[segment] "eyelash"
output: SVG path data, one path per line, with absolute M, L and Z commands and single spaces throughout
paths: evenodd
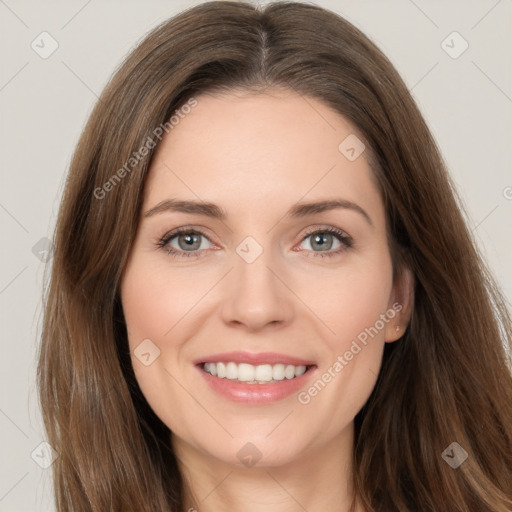
M 306 232 L 300 243 L 305 241 L 309 236 L 320 233 L 326 233 L 334 235 L 340 241 L 342 245 L 338 250 L 321 252 L 316 251 L 306 251 L 309 252 L 313 252 L 314 256 L 309 257 L 319 257 L 323 258 L 328 257 L 333 257 L 352 247 L 353 241 L 351 237 L 347 235 L 340 229 L 332 227 L 329 227 L 320 229 L 316 228 Z M 209 240 L 207 236 L 202 232 L 198 230 L 185 227 L 180 227 L 164 235 L 157 243 L 157 247 L 163 250 L 169 255 L 177 258 L 186 257 L 196 257 L 200 251 L 180 251 L 166 245 L 178 235 L 183 233 L 200 235 Z

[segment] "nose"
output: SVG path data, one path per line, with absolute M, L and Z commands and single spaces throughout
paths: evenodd
M 250 331 L 257 331 L 271 325 L 278 327 L 290 323 L 294 313 L 294 295 L 287 285 L 283 269 L 270 256 L 270 251 L 265 251 L 253 262 L 249 263 L 237 255 L 234 260 L 234 267 L 224 284 L 221 312 L 222 319 L 225 323 L 242 327 Z

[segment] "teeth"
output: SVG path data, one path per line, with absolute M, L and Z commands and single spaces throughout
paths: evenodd
M 255 373 L 255 380 L 262 381 L 269 381 L 273 379 L 273 369 L 271 365 L 267 364 L 263 365 L 256 366 Z
M 226 366 L 226 378 L 232 380 L 237 379 L 238 375 L 238 369 L 236 364 L 232 362 L 228 362 Z
M 217 375 L 220 378 L 225 378 L 226 376 L 226 366 L 222 363 L 217 363 L 216 367 Z M 215 363 L 210 363 L 210 365 L 215 365 Z
M 237 364 L 233 362 L 229 362 L 221 363 L 204 363 L 203 370 L 214 376 L 247 383 L 267 383 L 281 381 L 285 379 L 291 379 L 303 375 L 306 371 L 306 366 L 303 365 L 299 366 L 279 364 L 271 365 L 267 364 L 255 366 L 250 364 L 244 363 Z
M 238 365 L 238 369 L 234 363 L 228 363 L 234 365 L 235 369 L 235 378 L 243 382 L 247 382 L 255 380 L 255 367 L 249 364 L 245 364 L 243 363 Z

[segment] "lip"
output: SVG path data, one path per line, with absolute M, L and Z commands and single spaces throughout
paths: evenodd
M 281 400 L 299 392 L 301 388 L 306 386 L 317 368 L 314 362 L 290 356 L 274 353 L 265 353 L 253 354 L 245 352 L 233 352 L 213 355 L 194 361 L 195 367 L 210 388 L 221 396 L 233 402 L 251 405 L 258 405 L 267 404 Z M 225 362 L 246 363 L 254 365 L 267 364 L 290 364 L 296 366 L 304 365 L 308 367 L 306 372 L 301 376 L 290 379 L 284 379 L 278 382 L 266 384 L 245 384 L 231 379 L 215 377 L 203 370 L 202 365 L 206 362 Z
M 243 351 L 237 351 L 210 355 L 193 361 L 194 365 L 200 365 L 208 362 L 212 362 L 216 363 L 221 362 L 235 362 L 236 364 L 247 363 L 255 366 L 259 365 L 268 364 L 273 365 L 281 363 L 287 365 L 302 366 L 300 365 L 311 366 L 316 365 L 314 361 L 303 359 L 288 355 L 271 352 L 252 353 Z

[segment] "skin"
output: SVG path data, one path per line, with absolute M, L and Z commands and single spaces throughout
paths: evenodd
M 261 512 L 348 510 L 351 496 L 352 454 L 354 434 L 353 419 L 370 396 L 380 368 L 384 344 L 401 338 L 411 313 L 412 279 L 407 270 L 393 283 L 384 206 L 364 153 L 351 162 L 337 148 L 348 135 L 359 133 L 345 118 L 314 98 L 305 98 L 292 91 L 274 90 L 254 95 L 241 91 L 220 95 L 199 95 L 197 106 L 161 141 L 151 164 L 144 194 L 143 213 L 167 198 L 210 201 L 225 209 L 228 217 L 223 221 L 198 214 L 170 211 L 142 217 L 122 280 L 121 295 L 136 378 L 151 408 L 172 431 L 171 441 L 187 483 L 187 506 L 203 512 L 222 510 Z M 315 361 L 318 367 L 305 389 L 327 371 L 365 328 L 369 328 L 398 301 L 402 308 L 346 365 L 308 404 L 299 403 L 297 393 L 269 405 L 250 405 L 231 402 L 212 391 L 198 374 L 191 361 L 204 356 L 227 351 L 277 352 Z M 156 244 L 166 233 L 183 225 L 204 232 L 195 256 L 175 258 Z M 292 220 L 284 215 L 295 203 L 334 198 L 350 200 L 365 210 L 373 225 L 353 209 L 335 209 Z M 353 246 L 330 258 L 320 255 L 342 248 L 342 242 L 328 232 L 324 250 L 315 245 L 315 234 L 305 239 L 307 229 L 332 227 L 339 228 L 353 239 Z M 235 250 L 248 235 L 255 239 L 264 252 L 250 265 Z M 145 338 L 159 348 L 161 354 L 147 367 L 132 353 Z M 261 459 L 252 467 L 243 466 L 236 453 L 249 441 L 261 452 Z M 185 252 L 187 245 L 176 236 L 171 243 L 174 249 Z

